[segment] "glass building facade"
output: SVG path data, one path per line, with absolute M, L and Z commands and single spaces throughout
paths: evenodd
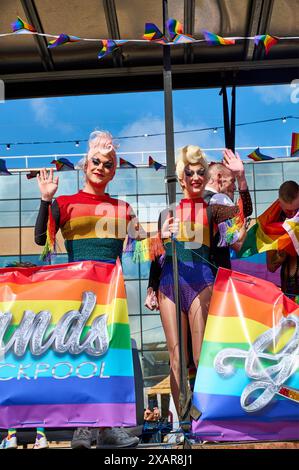
M 40 195 L 36 179 L 27 179 L 25 171 L 18 171 L 9 176 L 1 176 L 0 181 L 0 267 L 15 261 L 29 261 L 36 264 L 42 264 L 40 257 L 41 247 L 34 244 L 34 227 L 40 203 Z M 126 281 L 129 314 L 131 327 L 131 335 L 136 341 L 141 357 L 145 386 L 151 386 L 165 377 L 169 373 L 168 357 L 165 339 L 160 319 L 159 312 L 151 312 L 144 307 L 149 269 L 149 263 L 140 264 L 134 264 L 130 258 L 123 256 L 123 268 Z M 117 170 L 114 180 L 109 184 L 108 191 L 111 196 L 120 198 L 129 202 L 137 214 L 141 223 L 157 223 L 159 213 L 167 206 L 167 200 L 165 182 L 165 169 L 156 170 L 146 167 L 138 167 L 135 169 L 121 168 Z M 255 163 L 245 163 L 246 175 L 253 202 L 254 211 L 252 219 L 261 214 L 277 197 L 278 188 L 283 181 L 290 180 L 299 181 L 299 170 L 298 159 L 285 159 L 281 161 Z M 64 194 L 74 194 L 82 185 L 82 173 L 78 171 L 60 172 L 59 179 L 59 189 L 57 195 Z M 58 237 L 58 254 L 53 263 L 59 263 L 68 262 L 62 239 Z M 182 196 L 178 185 L 177 191 L 178 199 Z

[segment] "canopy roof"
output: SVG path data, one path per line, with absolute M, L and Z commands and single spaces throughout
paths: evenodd
M 30 35 L 12 35 L 0 38 L 0 78 L 6 82 L 6 98 L 19 98 L 76 94 L 107 93 L 159 90 L 163 90 L 163 54 L 161 45 L 128 43 L 100 61 L 97 57 L 102 43 L 84 41 L 68 44 L 48 50 L 46 37 Z M 163 30 L 162 0 L 2 0 L 1 5 L 1 15 L 0 34 L 10 32 L 10 25 L 18 16 L 35 27 L 38 32 L 58 35 L 62 33 L 88 38 L 141 39 L 146 21 L 155 23 Z M 255 47 L 253 40 L 242 40 L 231 46 L 209 46 L 205 42 L 193 44 L 170 46 L 173 68 L 173 89 L 207 87 L 233 84 L 242 85 L 285 83 L 299 77 L 299 40 L 282 40 L 271 49 L 267 56 L 260 47 Z M 184 32 L 198 39 L 203 38 L 202 30 L 206 29 L 224 37 L 239 36 L 252 36 L 266 33 L 279 36 L 299 36 L 299 0 L 168 0 L 168 16 L 178 20 L 183 24 Z

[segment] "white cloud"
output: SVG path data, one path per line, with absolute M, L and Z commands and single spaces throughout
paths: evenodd
M 58 119 L 56 114 L 51 106 L 51 105 L 47 99 L 42 98 L 40 99 L 34 99 L 30 101 L 30 105 L 34 113 L 34 117 L 36 122 L 41 126 L 45 128 L 51 127 L 59 130 L 65 133 L 72 132 L 74 129 L 72 125 L 68 123 L 62 121 Z
M 165 151 L 165 136 L 162 135 L 150 137 L 151 134 L 161 133 L 165 133 L 165 127 L 164 120 L 159 117 L 148 115 L 126 126 L 120 131 L 119 136 L 134 136 L 147 134 L 148 137 L 125 139 L 119 139 L 120 147 L 119 152 L 123 153 L 134 152 L 139 152 L 136 156 L 128 154 L 128 160 L 134 162 L 140 163 L 141 156 L 140 153 L 143 152 L 144 163 L 147 163 L 147 159 L 150 154 L 159 161 L 162 161 L 166 155 L 157 153 L 157 151 Z M 202 148 L 219 148 L 224 146 L 224 141 L 220 131 L 216 135 L 211 131 L 205 131 L 203 132 L 195 132 L 175 134 L 175 149 L 190 144 L 198 145 Z M 202 121 L 196 121 L 185 124 L 178 120 L 175 120 L 175 131 L 183 131 L 211 127 Z M 219 150 L 218 152 L 208 152 L 208 157 L 215 160 L 217 156 L 221 157 Z
M 259 95 L 262 102 L 267 105 L 275 104 L 279 104 L 281 103 L 290 101 L 292 89 L 289 85 L 277 85 L 275 86 L 261 86 L 253 87 L 253 91 Z

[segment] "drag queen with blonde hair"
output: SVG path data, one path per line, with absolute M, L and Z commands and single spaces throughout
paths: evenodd
M 214 280 L 214 276 L 210 260 L 210 248 L 213 235 L 211 228 L 223 221 L 234 217 L 240 213 L 237 206 L 230 207 L 216 204 L 208 207 L 203 198 L 203 193 L 207 179 L 208 164 L 205 155 L 198 146 L 189 145 L 179 149 L 176 167 L 176 171 L 183 194 L 183 198 L 175 209 L 175 216 L 170 217 L 169 210 L 163 211 L 160 216 L 158 224 L 165 249 L 165 259 L 162 269 L 158 293 L 158 299 L 162 322 L 166 338 L 170 359 L 170 367 L 171 389 L 177 411 L 179 411 L 179 346 L 176 315 L 176 309 L 174 301 L 174 282 L 173 278 L 171 238 L 175 237 L 178 264 L 179 292 L 182 322 L 182 332 L 187 364 L 193 361 L 197 368 Z M 188 357 L 187 345 L 188 327 L 191 335 L 193 358 Z

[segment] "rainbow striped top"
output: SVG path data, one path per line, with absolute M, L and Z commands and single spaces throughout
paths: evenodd
M 210 251 L 210 228 L 208 219 L 207 208 L 208 206 L 202 198 L 190 199 L 181 199 L 179 204 L 176 208 L 176 216 L 179 220 L 179 231 L 175 238 L 179 243 L 177 245 L 177 251 L 178 259 L 182 261 L 200 261 L 209 259 Z M 166 252 L 166 256 L 172 256 L 171 239 L 168 238 L 163 240 Z M 163 215 L 168 215 L 168 211 L 165 211 Z
M 99 260 L 113 262 L 122 255 L 124 241 L 128 232 L 128 227 L 129 223 L 134 216 L 133 210 L 129 204 L 124 201 L 112 198 L 107 193 L 103 196 L 92 195 L 81 190 L 77 193 L 73 195 L 59 196 L 53 204 L 52 209 L 53 214 L 56 224 L 56 229 L 60 228 L 65 241 L 65 245 L 69 258 L 69 262 L 87 260 Z M 57 211 L 59 215 L 59 222 L 57 215 Z

